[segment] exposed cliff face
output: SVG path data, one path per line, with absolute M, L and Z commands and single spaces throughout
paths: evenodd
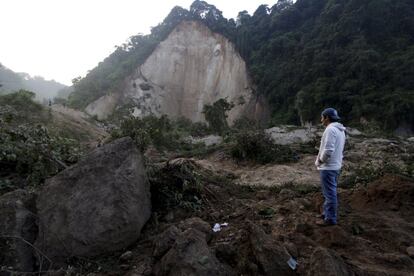
M 236 105 L 230 112 L 228 118 L 230 123 L 248 109 L 252 115 L 251 107 L 256 105 L 252 102 L 253 96 L 244 60 L 240 56 L 230 41 L 221 35 L 214 33 L 201 23 L 193 21 L 183 21 L 171 32 L 167 39 L 160 44 L 142 66 L 137 68 L 133 75 L 127 78 L 119 103 L 134 102 L 134 116 L 143 116 L 151 114 L 159 115 L 165 114 L 172 118 L 184 116 L 194 121 L 204 121 L 204 116 L 202 112 L 204 105 L 212 103 L 222 98 L 226 98 Z M 101 106 L 108 101 L 100 99 L 87 107 L 88 113 L 97 115 L 102 118 L 107 116 L 109 105 Z
M 101 97 L 97 100 L 91 103 L 85 108 L 85 112 L 91 115 L 95 115 L 99 119 L 104 119 L 111 115 L 117 104 L 118 99 L 119 97 L 115 95 L 111 94 L 112 95 L 106 95 Z

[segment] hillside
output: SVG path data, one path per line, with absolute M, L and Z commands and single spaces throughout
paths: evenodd
M 399 129 L 400 133 L 413 132 L 414 85 L 411 80 L 414 50 L 411 46 L 414 39 L 414 5 L 412 1 L 404 0 L 391 1 L 383 0 L 344 1 L 340 0 L 299 0 L 294 3 L 287 0 L 280 0 L 272 7 L 260 6 L 253 15 L 240 11 L 237 21 L 225 19 L 217 8 L 202 1 L 195 1 L 188 11 L 179 7 L 174 8 L 164 21 L 153 29 L 150 35 L 131 37 L 129 42 L 121 46 L 74 86 L 75 90 L 70 97 L 72 107 L 83 108 L 89 103 L 110 92 L 124 89 L 124 80 L 134 72 L 151 54 L 160 42 L 164 40 L 177 24 L 183 20 L 194 20 L 202 22 L 213 31 L 222 34 L 235 44 L 240 54 L 245 60 L 251 77 L 258 93 L 265 96 L 272 112 L 272 122 L 302 124 L 309 122 L 318 122 L 319 110 L 329 105 L 337 107 L 344 116 L 345 121 L 357 124 L 375 124 L 384 129 L 393 130 Z
M 80 157 L 98 144 L 107 134 L 99 127 L 85 114 L 56 104 L 47 108 L 34 100 L 35 94 L 29 91 L 19 90 L 20 91 L 0 96 L 0 194 L 19 188 L 25 188 L 34 187 L 43 183 L 45 179 L 56 174 L 60 171 L 77 162 Z
M 57 96 L 59 91 L 67 87 L 67 86 L 57 82 L 53 80 L 46 80 L 40 76 L 36 76 L 32 77 L 26 73 L 17 73 L 0 64 L 0 95 L 12 92 L 15 92 L 21 89 L 32 91 L 36 94 L 36 100 L 40 102 L 46 102 L 50 99 L 51 100 Z

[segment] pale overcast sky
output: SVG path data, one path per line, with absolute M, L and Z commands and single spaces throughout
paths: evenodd
M 146 34 L 150 32 L 150 27 L 155 26 L 162 21 L 173 7 L 177 5 L 187 9 L 193 1 L 188 0 L 38 0 L 0 0 L 0 63 L 16 72 L 26 72 L 33 76 L 38 75 L 69 85 L 72 79 L 78 76 L 84 76 L 88 70 L 93 69 L 97 64 L 114 51 L 114 46 L 122 44 L 131 36 L 141 33 Z M 258 0 L 239 0 L 235 1 L 217 0 L 208 0 L 207 2 L 216 6 L 226 18 L 235 18 L 239 11 L 247 10 L 251 15 L 261 3 L 271 6 L 278 1 Z

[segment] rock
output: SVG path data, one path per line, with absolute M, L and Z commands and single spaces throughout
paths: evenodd
M 126 271 L 130 269 L 131 268 L 130 265 L 126 264 L 123 264 L 119 266 L 121 270 Z
M 26 242 L 33 244 L 37 234 L 36 215 L 30 210 L 34 210 L 34 196 L 26 191 L 24 190 L 18 190 L 7 193 L 0 197 L 0 236 L 0 260 L 1 266 L 6 266 L 16 271 L 33 271 L 35 258 L 33 257 L 39 252 L 34 252 L 34 249 L 28 244 Z
M 181 233 L 181 232 L 178 228 L 174 226 L 170 226 L 168 229 L 163 232 L 155 239 L 154 244 L 154 249 L 153 253 L 154 257 L 161 257 L 174 245 L 175 241 Z
M 194 144 L 200 143 L 205 145 L 206 146 L 211 146 L 220 144 L 223 142 L 223 138 L 221 136 L 213 135 L 208 135 L 208 136 L 200 138 L 195 138 L 191 136 L 186 139 L 191 143 Z
M 110 94 L 112 95 L 105 95 L 101 97 L 95 101 L 91 103 L 85 108 L 85 112 L 90 115 L 92 116 L 96 116 L 98 120 L 103 120 L 107 118 L 108 116 L 112 114 L 113 110 L 115 109 L 118 98 L 115 94 Z
M 121 262 L 125 262 L 130 261 L 133 257 L 133 252 L 131 251 L 127 251 L 121 255 L 119 259 L 120 259 Z
M 177 238 L 184 232 L 190 229 L 196 230 L 204 234 L 206 241 L 210 240 L 212 236 L 211 231 L 211 227 L 208 223 L 197 217 L 193 217 L 185 220 L 179 223 L 178 227 L 174 226 L 170 226 L 168 229 L 163 232 L 155 239 L 153 255 L 156 257 L 162 257 L 174 244 Z
M 250 222 L 249 224 L 250 236 L 250 241 L 253 253 L 258 265 L 260 271 L 265 275 L 295 275 L 294 271 L 288 266 L 287 262 L 291 257 L 287 250 L 275 240 L 271 238 L 271 236 L 266 234 L 260 227 Z
M 412 258 L 414 258 L 414 246 L 411 246 L 406 249 L 408 255 Z
M 146 175 L 141 155 L 130 138 L 122 138 L 95 150 L 75 165 L 67 169 L 47 181 L 39 193 L 37 203 L 39 222 L 39 237 L 35 244 L 54 260 L 58 261 L 71 256 L 89 257 L 122 249 L 128 246 L 137 240 L 144 225 L 149 218 L 151 213 L 150 187 Z
M 310 261 L 308 273 L 307 275 L 311 275 L 338 276 L 348 276 L 355 275 L 353 271 L 348 267 L 340 256 L 334 251 L 326 248 L 319 247 L 314 250 L 311 256 Z
M 211 237 L 212 233 L 212 227 L 211 225 L 200 218 L 196 217 L 195 217 L 184 220 L 180 223 L 178 227 L 183 231 L 184 231 L 188 229 L 195 229 L 205 234 L 207 242 L 208 241 L 209 241 Z
M 350 135 L 351 136 L 359 136 L 363 135 L 363 133 L 357 129 L 355 128 L 346 127 L 346 134 Z
M 307 143 L 313 141 L 316 137 L 316 129 L 314 128 L 301 127 L 291 126 L 284 126 L 280 127 L 273 127 L 264 131 L 269 134 L 275 144 L 283 145 L 287 145 L 297 143 L 301 144 L 302 143 Z
M 152 274 L 153 258 L 151 257 L 146 257 L 137 262 L 136 264 L 135 261 L 133 267 L 132 265 L 132 270 L 131 270 L 124 274 L 122 275 L 129 276 L 145 276 L 154 275 Z
M 248 106 L 256 103 L 245 63 L 231 42 L 220 34 L 214 33 L 205 25 L 197 21 L 189 21 L 185 20 L 178 24 L 170 33 L 167 38 L 160 43 L 142 65 L 126 78 L 126 84 L 121 92 L 124 102 L 133 101 L 136 107 L 135 115 L 140 116 L 165 114 L 170 118 L 184 117 L 194 121 L 204 121 L 203 106 L 212 104 L 217 100 L 226 98 L 230 102 L 234 102 L 235 106 L 228 113 L 228 119 L 230 123 L 244 114 L 254 116 L 255 111 L 260 111 L 260 101 L 250 114 L 246 114 Z M 142 87 L 142 83 L 149 83 L 151 87 Z M 97 106 L 96 110 L 106 110 Z
M 195 229 L 188 229 L 179 236 L 172 247 L 155 266 L 153 272 L 154 275 L 198 275 L 202 276 L 219 275 L 233 275 L 233 274 L 230 268 L 220 263 L 207 244 L 205 234 Z

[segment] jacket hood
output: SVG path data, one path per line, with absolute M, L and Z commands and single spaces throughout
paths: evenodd
M 333 127 L 334 127 L 340 130 L 341 131 L 345 131 L 346 129 L 342 124 L 337 122 L 334 122 L 332 123 L 328 126 Z

